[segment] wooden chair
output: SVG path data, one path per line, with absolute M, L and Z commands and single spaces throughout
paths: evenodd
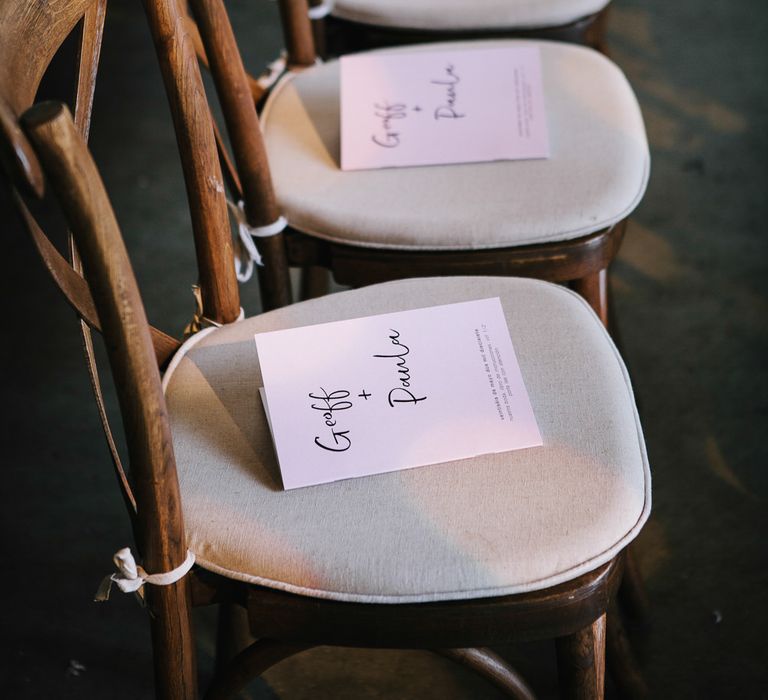
M 552 150 L 551 159 L 344 172 L 339 169 L 339 72 L 337 60 L 317 66 L 305 0 L 280 0 L 290 70 L 268 94 L 260 119 L 265 141 L 262 147 L 255 115 L 242 96 L 250 89 L 256 98 L 264 98 L 264 90 L 241 72 L 237 48 L 226 17 L 215 17 L 219 3 L 189 2 L 198 25 L 187 25 L 215 79 L 242 184 L 246 212 L 267 211 L 248 202 L 265 198 L 263 177 L 253 195 L 245 173 L 254 168 L 263 174 L 267 159 L 274 191 L 270 188 L 269 220 L 252 215 L 251 225 L 264 226 L 284 215 L 289 223 L 285 233 L 289 262 L 306 269 L 318 266 L 330 270 L 337 282 L 354 287 L 404 277 L 464 274 L 493 274 L 525 276 L 572 284 L 606 322 L 608 314 L 607 269 L 619 249 L 627 217 L 642 198 L 649 174 L 649 155 L 641 113 L 629 84 L 616 66 L 592 49 L 555 42 L 536 42 L 541 50 Z M 476 42 L 450 45 L 458 49 L 489 44 Z M 422 46 L 390 50 L 425 50 Z
M 541 0 L 537 2 L 521 2 L 513 0 L 399 0 L 311 0 L 309 13 L 320 54 L 334 56 L 379 47 L 437 41 L 452 41 L 479 38 L 529 38 L 557 40 L 578 43 L 602 50 L 605 43 L 605 22 L 611 0 Z
M 625 368 L 602 325 L 582 299 L 561 287 L 534 280 L 483 277 L 406 280 L 328 296 L 233 323 L 239 311 L 227 217 L 210 120 L 191 45 L 172 7 L 147 5 L 157 41 L 166 48 L 164 66 L 185 77 L 171 101 L 177 123 L 195 123 L 200 135 L 179 142 L 193 166 L 187 180 L 198 242 L 201 284 L 214 279 L 215 287 L 201 289 L 205 316 L 223 320 L 189 339 L 184 347 L 149 327 L 115 218 L 80 132 L 63 106 L 46 102 L 18 114 L 33 97 L 45 64 L 64 37 L 100 3 L 51 0 L 43 12 L 37 3 L 0 2 L 2 66 L 30 66 L 13 81 L 0 74 L 3 159 L 22 215 L 51 273 L 86 323 L 104 333 L 128 446 L 131 470 L 119 473 L 143 569 L 132 571 L 125 554 L 119 582 L 129 589 L 144 582 L 154 649 L 157 697 L 190 699 L 198 695 L 190 607 L 217 604 L 245 613 L 256 640 L 221 667 L 206 698 L 233 697 L 246 682 L 282 659 L 318 644 L 431 649 L 470 666 L 515 697 L 532 697 L 525 683 L 485 645 L 538 638 L 556 638 L 563 697 L 602 697 L 606 615 L 621 573 L 623 547 L 640 531 L 650 509 L 649 473 L 640 428 Z M 546 445 L 542 448 L 457 462 L 289 492 L 281 491 L 268 429 L 254 393 L 261 382 L 252 334 L 268 330 L 486 296 L 500 296 Z M 56 257 L 24 201 L 36 201 L 47 187 L 56 194 L 82 257 L 85 279 Z

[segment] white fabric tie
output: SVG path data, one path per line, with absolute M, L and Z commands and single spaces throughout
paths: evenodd
M 239 240 L 236 246 L 235 255 L 235 266 L 237 279 L 241 282 L 247 282 L 252 277 L 254 265 L 263 265 L 262 258 L 253 239 L 268 237 L 281 233 L 287 227 L 287 220 L 282 215 L 273 223 L 263 226 L 253 227 L 248 224 L 245 213 L 244 203 L 241 199 L 237 204 L 227 200 L 228 205 L 234 216 L 238 225 Z
M 330 14 L 335 3 L 334 0 L 324 0 L 320 5 L 309 7 L 308 13 L 310 20 L 318 20 L 323 18 Z
M 130 549 L 126 547 L 119 550 L 114 556 L 113 561 L 118 571 L 104 578 L 95 595 L 95 601 L 102 602 L 108 600 L 112 585 L 114 582 L 122 592 L 141 594 L 141 589 L 145 583 L 156 585 L 171 585 L 185 576 L 195 563 L 195 555 L 188 550 L 186 559 L 180 566 L 168 572 L 157 574 L 148 574 L 141 566 L 137 565 Z
M 267 65 L 265 72 L 260 75 L 257 79 L 258 84 L 265 92 L 271 89 L 285 72 L 287 67 L 287 53 L 283 51 L 279 57 Z

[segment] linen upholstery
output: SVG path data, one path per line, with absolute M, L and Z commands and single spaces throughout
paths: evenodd
M 642 117 L 635 97 L 623 73 L 603 55 L 583 47 L 560 43 L 501 40 L 484 42 L 439 44 L 432 47 L 460 50 L 477 46 L 540 45 L 545 99 L 549 125 L 551 157 L 547 159 L 342 172 L 339 167 L 339 68 L 336 60 L 287 77 L 275 88 L 263 112 L 262 123 L 277 198 L 292 227 L 325 239 L 363 247 L 440 250 L 494 248 L 572 239 L 607 228 L 626 217 L 640 201 L 647 183 L 650 161 Z M 384 51 L 429 50 L 429 46 L 388 49 Z
M 551 27 L 568 24 L 601 11 L 610 0 L 336 0 L 331 14 L 340 18 L 368 24 L 390 27 L 433 30 L 448 30 Z
M 625 368 L 605 330 L 587 304 L 572 292 L 548 283 L 526 279 L 473 277 L 399 281 L 322 297 L 199 334 L 186 345 L 164 377 L 179 476 L 188 546 L 203 567 L 238 579 L 311 596 L 348 601 L 398 603 L 495 596 L 539 589 L 573 578 L 610 560 L 638 533 L 650 510 L 650 479 L 641 430 Z M 261 380 L 253 334 L 259 332 L 499 295 L 545 446 L 287 491 L 283 488 L 258 390 Z

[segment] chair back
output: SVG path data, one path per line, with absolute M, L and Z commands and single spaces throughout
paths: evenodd
M 123 494 L 129 508 L 143 567 L 152 574 L 175 570 L 187 557 L 175 464 L 158 368 L 180 344 L 175 339 L 148 326 L 124 247 L 99 176 L 85 146 L 89 123 L 105 14 L 106 0 L 0 0 L 0 153 L 18 208 L 49 274 L 82 320 L 87 351 L 91 350 L 90 328 L 103 331 L 113 372 L 130 461 L 129 478 L 117 456 L 103 409 L 95 366 L 89 367 Z M 170 586 L 152 588 L 148 593 L 156 651 L 156 669 L 184 667 L 171 681 L 166 673 L 156 673 L 162 683 L 190 685 L 183 697 L 193 697 L 195 677 L 189 614 L 189 580 L 185 578 Z M 32 105 L 46 69 L 67 38 L 73 34 L 78 42 L 74 118 L 60 105 Z M 42 201 L 48 187 L 57 195 L 73 237 L 70 247 L 71 262 L 59 253 L 31 212 L 47 203 Z M 182 697 L 173 691 L 161 695 Z
M 184 174 L 191 215 L 197 258 L 203 317 L 218 323 L 228 323 L 236 320 L 240 312 L 239 292 L 233 264 L 234 254 L 222 174 L 217 155 L 212 123 L 200 72 L 196 62 L 194 46 L 189 35 L 184 29 L 176 2 L 158 2 L 154 0 L 145 0 L 145 6 L 159 61 L 173 118 Z
M 42 79 L 53 58 L 69 36 L 79 32 L 75 87 L 73 97 L 75 126 L 85 140 L 88 134 L 106 11 L 106 0 L 49 0 L 45 4 L 27 0 L 0 0 L 0 133 L 2 137 L 0 152 L 5 169 L 17 191 L 41 198 L 44 192 L 43 173 L 38 159 L 19 123 L 20 115 L 32 105 Z M 71 250 L 71 262 L 67 261 L 50 242 L 25 206 L 21 211 L 38 252 L 54 281 L 70 303 L 91 328 L 100 329 L 100 324 L 88 286 L 82 278 L 76 252 Z M 158 362 L 164 362 L 178 346 L 178 342 L 156 329 L 151 330 Z
M 80 23 L 78 74 L 75 101 L 75 121 L 81 133 L 87 135 L 105 14 L 106 0 L 51 0 L 45 3 L 26 2 L 17 0 L 0 0 L 0 128 L 5 138 L 3 157 L 15 174 L 17 183 L 38 194 L 42 193 L 42 173 L 33 150 L 18 125 L 18 119 L 22 112 L 32 104 L 43 76 L 55 54 Z
M 136 503 L 113 438 L 100 388 L 90 329 L 100 330 L 101 323 L 90 289 L 83 276 L 78 253 L 70 236 L 68 261 L 54 246 L 30 211 L 21 195 L 26 193 L 33 201 L 42 199 L 45 190 L 42 166 L 19 122 L 21 114 L 32 105 L 40 83 L 53 58 L 71 35 L 78 41 L 74 95 L 75 126 L 81 136 L 87 139 L 104 24 L 106 0 L 50 0 L 46 3 L 12 0 L 0 0 L 0 152 L 5 170 L 11 181 L 19 211 L 39 255 L 54 282 L 80 317 L 85 353 L 104 430 L 122 492 L 131 513 L 135 513 Z M 178 341 L 152 327 L 151 334 L 157 362 L 162 365 L 179 345 Z
M 313 65 L 317 57 L 315 38 L 309 12 L 311 7 L 320 4 L 315 0 L 278 0 L 280 12 L 280 16 L 288 59 L 289 68 L 299 68 Z
M 26 111 L 21 121 L 42 170 L 65 215 L 80 255 L 102 329 L 119 403 L 131 466 L 131 485 L 136 505 L 135 531 L 144 569 L 150 573 L 169 572 L 181 566 L 187 558 L 180 499 L 169 421 L 151 334 L 136 282 L 116 220 L 94 162 L 66 107 L 59 102 L 43 102 Z M 147 594 L 151 609 L 157 679 L 188 686 L 183 695 L 177 695 L 169 688 L 158 687 L 158 695 L 164 697 L 193 697 L 195 681 L 194 654 L 191 650 L 190 580 L 186 577 L 169 586 L 151 587 Z M 165 667 L 185 667 L 170 681 Z
M 184 150 L 199 151 L 200 144 L 193 135 L 208 120 L 208 130 L 213 129 L 221 162 L 234 207 L 241 202 L 246 224 L 253 232 L 260 231 L 257 244 L 264 265 L 259 269 L 262 303 L 265 310 L 282 306 L 291 302 L 290 283 L 284 237 L 276 224 L 280 219 L 255 106 L 255 102 L 262 93 L 258 83 L 247 77 L 225 7 L 220 0 L 144 0 L 164 78 L 167 93 L 171 102 L 184 103 L 180 96 L 185 94 L 196 101 L 195 110 L 175 110 L 175 124 L 185 170 L 192 157 Z M 179 60 L 173 44 L 181 44 L 195 50 L 202 63 L 210 68 L 223 114 L 234 157 L 230 156 L 222 136 L 214 122 L 203 94 L 189 96 L 187 84 L 202 80 L 196 61 Z M 306 49 L 297 60 L 315 63 L 310 26 L 307 21 L 309 55 Z M 293 3 L 280 3 L 283 13 Z M 186 13 L 192 11 L 195 21 Z M 267 236 L 262 233 L 273 228 Z

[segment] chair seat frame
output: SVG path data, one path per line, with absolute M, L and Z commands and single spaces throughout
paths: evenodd
M 471 660 L 473 669 L 513 697 L 524 698 L 533 696 L 515 672 L 495 655 L 487 650 L 486 646 L 555 638 L 561 671 L 561 693 L 564 698 L 602 697 L 602 650 L 608 637 L 615 637 L 612 627 L 619 622 L 614 613 L 605 620 L 621 579 L 623 560 L 621 555 L 601 567 L 564 584 L 525 594 L 461 601 L 409 604 L 363 604 L 311 598 L 262 587 L 245 585 L 202 570 L 192 578 L 193 605 L 227 604 L 240 606 L 247 616 L 250 632 L 256 640 L 239 652 L 230 664 L 216 676 L 206 698 L 214 700 L 235 696 L 253 678 L 285 658 L 319 645 L 388 649 L 421 649 L 437 652 L 462 663 Z M 592 656 L 586 660 L 577 650 L 586 645 L 592 649 Z M 481 650 L 471 655 L 471 649 Z
M 626 229 L 626 218 L 614 226 L 583 237 L 560 242 L 470 250 L 420 251 L 392 250 L 341 244 L 310 235 L 289 227 L 284 231 L 289 262 L 303 268 L 318 266 L 332 270 L 334 278 L 338 283 L 355 287 L 409 277 L 425 277 L 441 275 L 493 275 L 527 277 L 569 284 L 589 302 L 604 324 L 608 325 L 607 268 L 617 254 Z M 309 298 L 320 295 L 309 283 L 303 295 Z

